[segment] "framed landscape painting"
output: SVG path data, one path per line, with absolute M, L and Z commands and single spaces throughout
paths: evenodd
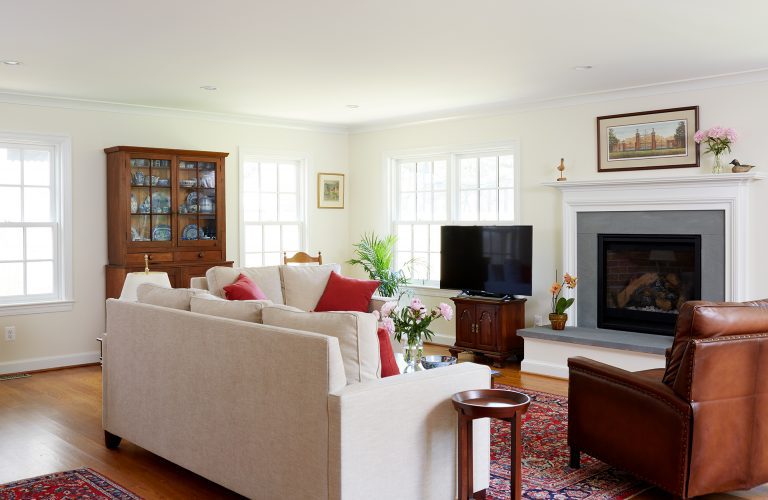
M 332 173 L 318 173 L 318 208 L 344 208 L 344 175 Z
M 698 106 L 694 106 L 597 117 L 598 172 L 652 169 L 699 167 L 699 145 L 694 142 L 694 135 L 698 127 Z

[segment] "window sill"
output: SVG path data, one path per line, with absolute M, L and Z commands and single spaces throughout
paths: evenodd
M 71 311 L 75 302 L 67 299 L 62 301 L 39 302 L 31 303 L 0 304 L 0 316 L 22 315 L 33 314 L 41 314 Z
M 425 296 L 443 298 L 451 298 L 456 296 L 461 292 L 458 290 L 441 289 L 437 287 L 425 285 L 407 285 L 406 288 L 412 289 L 416 295 L 420 295 Z

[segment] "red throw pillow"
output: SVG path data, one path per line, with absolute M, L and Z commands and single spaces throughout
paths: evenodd
M 370 300 L 373 294 L 378 287 L 379 281 L 362 280 L 344 277 L 332 271 L 325 289 L 315 308 L 316 312 L 333 311 L 349 311 L 368 312 Z
M 264 300 L 268 298 L 258 286 L 258 285 L 245 275 L 240 274 L 237 280 L 232 284 L 222 287 L 225 293 L 225 297 L 229 300 Z
M 388 331 L 383 327 L 379 327 L 377 332 L 380 350 L 381 370 L 381 376 L 382 378 L 400 374 L 399 368 L 396 362 Z

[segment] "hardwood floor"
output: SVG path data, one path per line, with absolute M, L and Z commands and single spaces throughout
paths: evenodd
M 91 467 L 146 499 L 177 498 L 235 499 L 243 497 L 152 454 L 124 440 L 118 450 L 110 451 L 104 445 L 101 424 L 101 366 L 87 366 L 62 370 L 36 373 L 29 378 L 0 381 L 0 484 L 34 476 L 83 467 Z M 518 363 L 509 363 L 496 382 L 519 387 L 565 395 L 567 391 L 567 381 L 532 375 L 520 374 Z M 707 496 L 706 499 L 747 498 L 768 498 L 768 487 L 764 486 L 757 489 L 736 494 Z M 657 489 L 640 495 L 636 499 L 664 499 L 670 497 Z M 447 354 L 447 350 L 437 346 L 427 346 L 427 354 Z M 472 354 L 460 354 L 461 361 L 471 361 Z

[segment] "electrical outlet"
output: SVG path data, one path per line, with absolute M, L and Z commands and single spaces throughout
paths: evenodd
M 5 329 L 5 340 L 8 341 L 15 341 L 16 339 L 16 327 L 14 326 L 6 326 Z

